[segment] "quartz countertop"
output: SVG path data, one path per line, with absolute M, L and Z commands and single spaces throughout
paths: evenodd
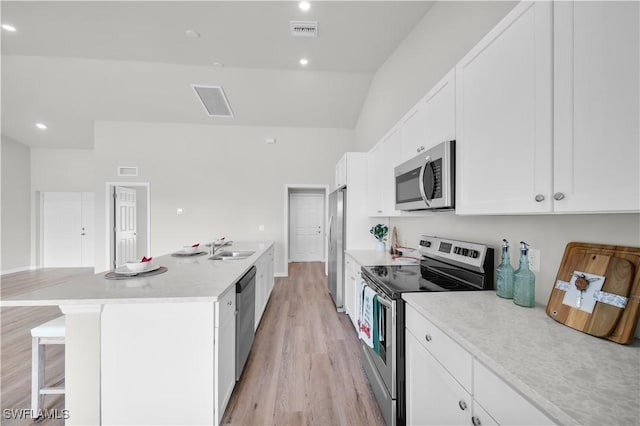
M 347 250 L 344 254 L 351 256 L 356 262 L 362 266 L 384 266 L 398 264 L 398 261 L 394 261 L 394 259 L 388 250 L 383 251 L 369 250 Z M 421 256 L 416 251 L 416 254 L 411 254 L 411 256 Z
M 209 260 L 209 255 L 175 257 L 170 254 L 153 258 L 154 263 L 168 268 L 167 272 L 153 276 L 120 280 L 109 280 L 105 278 L 105 273 L 75 278 L 59 285 L 11 297 L 2 298 L 0 306 L 35 306 L 155 302 L 194 302 L 215 301 L 222 295 L 272 246 L 274 242 L 234 242 L 220 250 L 241 250 L 256 251 L 250 257 L 240 260 Z
M 629 345 L 622 345 L 574 330 L 549 318 L 541 304 L 528 309 L 515 305 L 512 300 L 501 299 L 492 291 L 471 292 L 415 293 L 403 295 L 403 299 L 518 391 L 562 424 L 601 425 L 640 425 L 640 342 L 637 338 Z

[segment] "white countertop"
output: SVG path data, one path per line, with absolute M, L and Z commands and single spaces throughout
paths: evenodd
M 209 255 L 185 257 L 175 257 L 168 255 L 153 257 L 153 262 L 168 268 L 167 272 L 153 276 L 120 280 L 107 280 L 104 273 L 76 278 L 59 285 L 16 296 L 4 298 L 0 301 L 0 306 L 35 306 L 155 302 L 194 302 L 215 301 L 229 289 L 274 243 L 270 242 L 234 242 L 221 250 L 250 250 L 256 252 L 248 258 L 241 260 L 209 260 Z
M 398 261 L 394 261 L 394 259 L 388 250 L 383 251 L 369 250 L 347 250 L 344 254 L 351 256 L 356 262 L 362 266 L 382 266 L 398 264 Z M 415 254 L 411 256 L 419 256 L 419 252 Z
M 541 305 L 531 308 L 518 307 L 510 300 L 498 298 L 493 290 L 473 292 L 414 293 L 403 294 L 403 299 L 516 389 L 562 424 L 603 425 L 640 425 L 640 342 L 636 339 L 631 345 L 622 345 L 574 330 L 549 318 Z

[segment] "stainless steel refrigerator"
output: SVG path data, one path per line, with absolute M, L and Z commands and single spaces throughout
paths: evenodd
M 328 289 L 334 303 L 338 311 L 343 311 L 344 289 L 344 252 L 346 192 L 346 187 L 342 187 L 333 192 L 329 196 L 329 209 L 330 215 L 329 219 L 328 246 Z

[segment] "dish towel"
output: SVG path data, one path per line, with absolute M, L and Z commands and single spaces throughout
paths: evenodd
M 377 294 L 370 287 L 363 283 L 361 291 L 361 299 L 359 317 L 359 338 L 377 353 L 379 353 L 379 337 L 378 330 L 379 326 L 378 321 L 378 309 Z

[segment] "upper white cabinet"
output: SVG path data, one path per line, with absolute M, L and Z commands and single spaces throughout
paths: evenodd
M 367 188 L 367 207 L 369 216 L 396 216 L 401 213 L 395 209 L 394 167 L 401 161 L 401 154 L 400 149 L 402 132 L 400 126 L 396 126 L 375 146 L 367 153 L 367 169 L 368 173 Z
M 336 187 L 338 187 L 346 185 L 346 193 L 347 199 L 345 205 L 345 250 L 367 248 L 371 247 L 373 239 L 369 232 L 370 226 L 368 222 L 367 205 L 368 176 L 367 167 L 367 160 L 368 153 L 360 152 L 347 152 L 341 158 L 336 165 Z
M 558 212 L 619 212 L 640 211 L 639 76 L 639 2 L 521 2 L 456 66 L 457 214 L 516 214 Z
M 553 191 L 560 200 L 554 203 L 554 210 L 566 212 L 640 211 L 640 169 L 638 163 L 640 156 L 639 110 L 640 46 L 639 39 L 640 5 L 637 1 L 623 2 L 571 2 L 554 2 L 554 186 Z
M 500 214 L 542 212 L 551 212 L 552 166 L 552 2 L 524 2 L 519 4 L 463 58 L 456 67 L 456 133 L 457 181 L 456 212 L 460 214 Z
M 443 141 L 455 139 L 455 70 L 452 70 L 441 80 L 422 98 L 420 102 L 405 115 L 401 121 L 402 135 L 401 149 L 402 153 L 401 161 L 409 160 L 424 150 L 432 147 Z
M 340 159 L 336 165 L 335 170 L 335 180 L 334 189 L 336 189 L 347 184 L 347 153 L 345 153 Z

